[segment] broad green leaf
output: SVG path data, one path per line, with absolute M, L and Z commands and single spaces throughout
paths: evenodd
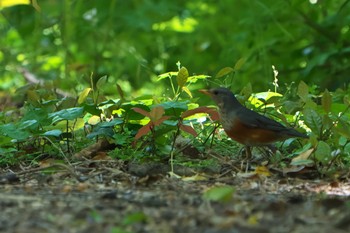
M 332 97 L 329 91 L 326 89 L 323 94 L 321 99 L 321 103 L 323 108 L 326 113 L 329 113 L 331 109 L 332 103 Z
M 51 130 L 46 132 L 41 135 L 45 136 L 49 136 L 58 137 L 62 134 L 62 131 L 57 129 L 53 129 L 55 130 Z
M 307 84 L 305 82 L 301 81 L 300 80 L 300 84 L 299 82 L 297 93 L 302 100 L 305 101 L 307 100 L 309 92 L 309 88 Z
M 85 88 L 81 93 L 79 96 L 78 100 L 78 104 L 82 104 L 86 99 L 92 89 L 90 88 Z
M 317 160 L 318 161 L 324 164 L 326 164 L 330 162 L 332 157 L 331 156 L 331 149 L 329 145 L 325 142 L 323 141 L 319 141 L 315 152 L 315 157 Z
M 182 67 L 179 71 L 176 78 L 178 86 L 181 88 L 182 87 L 185 85 L 189 76 L 188 70 L 184 67 Z
M 15 139 L 19 141 L 22 141 L 30 137 L 30 133 L 28 132 L 17 128 L 13 123 L 8 123 L 10 124 L 0 125 L 0 134 L 7 136 L 13 139 Z
M 33 125 L 34 127 L 38 126 L 38 121 L 36 120 L 25 120 L 27 121 L 20 122 L 17 126 L 18 129 L 27 129 L 32 127 Z
M 304 120 L 306 125 L 314 132 L 318 135 L 320 135 L 322 126 L 322 118 L 315 110 L 308 108 L 304 110 Z
M 171 101 L 169 102 L 164 102 L 159 105 L 163 107 L 164 107 L 165 110 L 170 109 L 178 109 L 187 110 L 188 108 L 187 103 L 189 102 L 187 101 L 180 102 L 178 101 Z
M 70 108 L 61 110 L 57 112 L 55 112 L 51 114 L 49 114 L 49 117 L 51 117 L 53 122 L 54 123 L 58 121 L 65 120 L 74 120 L 78 118 L 79 117 L 81 117 L 84 111 L 84 108 L 82 107 L 73 107 L 75 108 Z
M 220 78 L 229 74 L 235 71 L 234 70 L 232 67 L 226 67 L 222 68 L 216 75 L 215 78 Z

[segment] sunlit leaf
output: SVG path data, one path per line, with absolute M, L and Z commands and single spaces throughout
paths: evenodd
M 267 167 L 263 166 L 257 166 L 255 169 L 255 173 L 261 176 L 265 176 L 266 177 L 271 176 L 271 173 Z
M 102 119 L 98 116 L 94 115 L 95 116 L 91 116 L 88 121 L 87 123 L 91 125 L 97 125 L 101 120 Z
M 193 115 L 201 113 L 205 113 L 209 114 L 213 112 L 211 111 L 216 111 L 216 109 L 204 106 L 199 107 L 194 109 L 192 109 L 185 111 L 181 114 L 181 118 L 186 118 Z
M 233 187 L 229 186 L 219 186 L 217 187 L 213 187 L 206 191 L 203 195 L 203 196 L 206 200 L 213 201 L 224 202 L 228 202 L 233 199 L 233 194 L 235 191 L 235 189 Z
M 159 81 L 163 79 L 168 78 L 172 76 L 175 76 L 179 73 L 177 72 L 169 72 L 162 74 L 158 75 L 158 77 L 157 81 Z
M 292 165 L 309 165 L 310 163 L 310 161 L 312 162 L 312 160 L 308 160 L 310 156 L 314 151 L 316 149 L 312 148 L 310 149 L 309 149 L 301 153 L 297 156 L 292 159 L 291 164 Z
M 183 86 L 182 89 L 184 91 L 188 94 L 189 97 L 193 98 L 191 91 L 187 88 L 189 87 Z
M 92 89 L 90 88 L 85 88 L 81 93 L 79 96 L 78 100 L 78 104 L 82 104 L 86 99 Z

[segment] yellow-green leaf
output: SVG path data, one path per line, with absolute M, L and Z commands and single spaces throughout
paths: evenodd
M 226 67 L 222 68 L 216 75 L 215 78 L 220 78 L 229 74 L 233 72 L 235 70 L 231 67 Z
M 235 63 L 234 67 L 234 71 L 236 71 L 240 70 L 243 65 L 245 64 L 246 60 L 247 59 L 241 58 Z
M 179 71 L 176 78 L 177 79 L 177 83 L 179 87 L 183 87 L 187 81 L 187 80 L 189 76 L 188 70 L 184 67 L 182 67 Z
M 29 0 L 0 0 L 0 8 L 10 7 L 16 5 L 21 5 L 23 4 L 28 5 L 32 2 Z
M 85 88 L 81 93 L 79 96 L 78 100 L 78 104 L 82 104 L 86 99 L 88 95 L 92 89 L 90 88 Z
M 186 92 L 191 98 L 193 97 L 190 90 L 185 86 L 183 88 L 182 86 L 182 90 Z
M 228 201 L 232 200 L 234 191 L 235 191 L 233 187 L 229 186 L 218 186 L 220 187 L 215 187 L 211 188 L 208 190 L 203 194 L 204 198 L 210 201 L 226 202 L 230 202 Z
M 326 89 L 323 94 L 321 100 L 321 102 L 322 106 L 326 113 L 329 113 L 331 109 L 332 101 L 332 97 L 328 90 Z

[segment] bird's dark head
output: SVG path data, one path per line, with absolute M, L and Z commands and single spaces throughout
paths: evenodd
M 238 103 L 238 102 L 234 95 L 229 89 L 221 87 L 217 88 L 214 88 L 206 90 L 207 89 L 199 90 L 204 94 L 209 95 L 216 103 L 219 107 L 228 106 L 229 106 L 232 104 Z

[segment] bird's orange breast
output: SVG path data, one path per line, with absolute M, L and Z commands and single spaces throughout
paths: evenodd
M 229 127 L 224 127 L 224 129 L 227 135 L 234 140 L 240 143 L 245 145 L 252 146 L 267 145 L 280 140 L 281 140 L 285 139 L 281 137 L 281 135 L 276 132 L 270 130 L 255 128 L 248 127 L 245 125 L 241 123 L 236 121 L 228 128 Z

